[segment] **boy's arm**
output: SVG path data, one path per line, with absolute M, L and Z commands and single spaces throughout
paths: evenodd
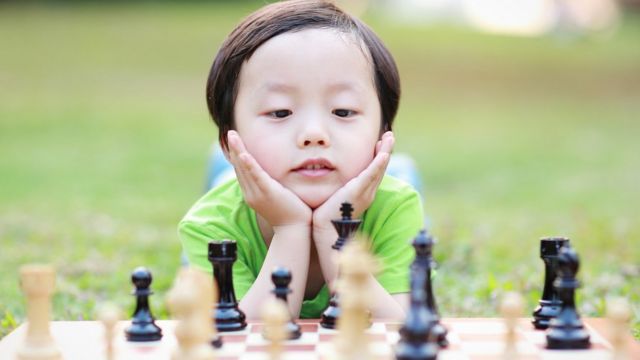
M 340 203 L 347 201 L 352 203 L 354 207 L 354 217 L 360 216 L 372 203 L 379 185 L 384 175 L 389 159 L 390 153 L 394 143 L 394 138 L 392 132 L 386 132 L 382 137 L 373 160 L 369 166 L 360 174 L 346 184 L 321 206 L 313 212 L 313 240 L 316 245 L 324 278 L 330 290 L 334 290 L 338 271 L 337 260 L 337 251 L 331 248 L 338 234 L 329 220 L 339 217 Z M 371 310 L 374 317 L 389 319 L 400 319 L 404 317 L 405 302 L 406 296 L 398 295 L 392 295 L 371 275 L 370 282 L 372 293 L 372 297 L 376 302 Z
M 300 311 L 305 291 L 309 261 L 311 230 L 311 209 L 298 197 L 268 175 L 246 149 L 238 133 L 232 130 L 228 132 L 229 158 L 234 167 L 246 203 L 257 212 L 260 227 L 268 248 L 267 254 L 259 273 L 253 284 L 242 299 L 240 305 L 249 319 L 256 319 L 260 317 L 261 305 L 266 297 L 270 296 L 273 288 L 271 277 L 272 270 L 278 266 L 287 266 L 294 275 L 290 286 L 292 293 L 288 298 L 288 305 L 291 313 L 297 317 Z
M 273 288 L 271 277 L 272 270 L 278 266 L 286 266 L 293 274 L 290 286 L 292 292 L 287 299 L 289 310 L 294 317 L 298 317 L 303 301 L 309 264 L 310 240 L 310 225 L 290 225 L 274 228 L 274 233 L 261 269 L 257 277 L 252 285 L 240 302 L 240 307 L 245 313 L 248 319 L 260 319 L 261 306 L 266 298 L 270 296 Z

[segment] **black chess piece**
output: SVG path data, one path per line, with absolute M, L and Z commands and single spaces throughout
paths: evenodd
M 152 276 L 150 271 L 144 267 L 138 267 L 131 273 L 131 280 L 136 289 L 131 293 L 136 297 L 136 307 L 132 316 L 132 324 L 125 329 L 126 341 L 137 342 L 159 341 L 162 337 L 162 331 L 160 327 L 155 324 L 155 320 L 151 312 L 148 299 L 154 292 L 149 288 L 152 281 Z
M 573 248 L 567 243 L 560 250 L 557 261 L 557 277 L 554 282 L 554 286 L 559 297 L 562 302 L 562 306 L 559 314 L 550 321 L 549 328 L 546 335 L 547 341 L 547 348 L 552 349 L 585 349 L 590 347 L 590 336 L 588 332 L 585 328 L 575 306 L 575 290 L 579 288 L 580 284 L 576 277 L 579 267 L 579 257 Z
M 332 246 L 333 249 L 340 251 L 346 242 L 350 240 L 357 230 L 361 222 L 361 219 L 352 219 L 353 208 L 351 204 L 347 202 L 341 203 L 341 219 L 335 219 L 331 221 L 338 234 L 338 237 L 336 241 Z M 324 328 L 331 329 L 335 329 L 337 324 L 337 320 L 340 316 L 339 297 L 335 291 L 330 298 L 328 307 L 324 311 L 321 316 L 320 325 Z
M 433 326 L 436 322 L 436 317 L 427 306 L 427 298 L 425 288 L 427 275 L 423 268 L 416 266 L 411 269 L 411 304 L 404 323 L 400 330 L 400 339 L 396 346 L 395 353 L 396 359 L 401 360 L 433 360 L 437 358 L 438 350 L 437 340 L 435 336 L 432 332 Z
M 540 239 L 540 256 L 545 265 L 545 272 L 544 285 L 542 297 L 539 301 L 539 304 L 533 312 L 533 318 L 532 323 L 536 329 L 547 329 L 549 325 L 550 320 L 559 314 L 562 304 L 553 285 L 557 274 L 557 261 L 560 248 L 569 243 L 569 239 L 561 237 L 551 237 Z
M 235 241 L 229 240 L 224 240 L 220 241 L 211 241 L 208 245 L 208 259 L 212 264 L 214 277 L 219 293 L 219 299 L 213 312 L 214 316 L 215 325 L 218 331 L 222 332 L 243 330 L 247 325 L 245 315 L 239 307 L 236 298 L 233 284 L 232 267 L 237 258 L 237 245 Z
M 282 267 L 278 267 L 273 270 L 272 275 L 272 282 L 274 283 L 275 287 L 272 292 L 279 299 L 287 303 L 287 297 L 291 290 L 289 287 L 292 277 L 290 270 L 286 268 Z M 293 319 L 291 316 L 286 326 L 289 339 L 296 339 L 300 338 L 301 334 L 301 328 Z
M 332 246 L 333 249 L 340 250 L 348 240 L 352 238 L 361 223 L 361 219 L 352 219 L 353 208 L 351 204 L 347 202 L 341 203 L 341 219 L 336 219 L 332 220 L 332 224 L 338 233 L 338 237 L 336 241 Z
M 431 270 L 437 265 L 433 259 L 433 246 L 435 242 L 434 238 L 423 228 L 414 239 L 412 244 L 415 250 L 416 254 L 414 261 L 411 266 L 413 268 L 418 268 L 426 274 L 424 283 L 425 285 L 426 305 L 432 313 L 435 320 L 431 330 L 431 334 L 436 340 L 440 347 L 448 347 L 447 333 L 447 329 L 441 324 L 433 291 L 432 285 Z

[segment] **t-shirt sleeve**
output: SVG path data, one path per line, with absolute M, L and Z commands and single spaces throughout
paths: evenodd
M 410 288 L 409 279 L 409 267 L 415 256 L 415 253 L 410 243 L 424 225 L 423 209 L 420 198 L 417 192 L 411 190 L 402 192 L 388 198 L 377 206 L 376 223 L 372 228 L 370 234 L 372 251 L 379 262 L 380 270 L 376 277 L 380 284 L 391 294 L 409 292 Z
M 238 234 L 233 234 L 217 228 L 213 224 L 200 223 L 188 221 L 181 221 L 178 227 L 178 233 L 182 243 L 184 253 L 190 265 L 207 272 L 212 273 L 212 266 L 208 259 L 208 242 L 213 241 L 227 239 L 237 239 Z M 238 248 L 238 259 L 234 262 L 233 269 L 233 280 L 236 297 L 241 300 L 254 282 L 256 277 L 251 270 L 246 259 L 242 254 L 245 253 Z

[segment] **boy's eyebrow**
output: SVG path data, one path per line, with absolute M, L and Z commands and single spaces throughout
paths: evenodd
M 263 85 L 258 88 L 258 91 L 277 92 L 288 93 L 292 92 L 297 88 L 294 86 L 282 83 L 274 82 L 267 82 L 267 83 Z
M 258 91 L 262 92 L 263 91 L 270 92 L 289 93 L 294 92 L 298 89 L 296 86 L 278 82 L 267 82 L 258 88 Z M 348 90 L 359 92 L 362 87 L 360 84 L 348 81 L 341 81 L 329 85 L 327 88 L 328 92 L 338 92 Z
M 352 90 L 358 92 L 359 92 L 361 88 L 360 84 L 348 81 L 344 81 L 342 82 L 338 82 L 331 84 L 328 88 L 328 90 L 333 92 L 337 92 L 345 90 Z

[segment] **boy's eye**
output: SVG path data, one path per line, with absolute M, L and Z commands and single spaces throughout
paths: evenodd
M 339 117 L 349 117 L 355 115 L 356 113 L 355 111 L 346 109 L 337 109 L 332 111 L 333 114 Z
M 269 116 L 276 118 L 284 118 L 292 114 L 293 113 L 289 110 L 278 110 L 268 113 Z

